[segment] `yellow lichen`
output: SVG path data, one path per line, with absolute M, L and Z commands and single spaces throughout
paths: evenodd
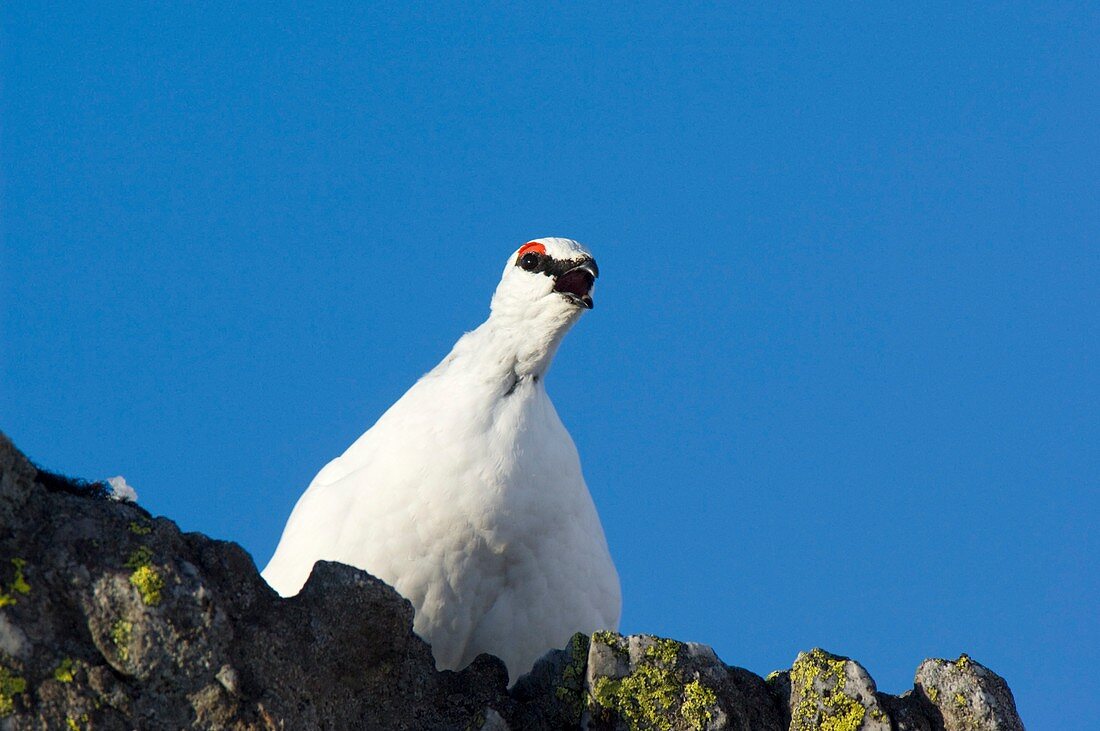
M 60 682 L 65 683 L 69 683 L 74 680 L 74 676 L 73 672 L 74 662 L 71 658 L 64 658 L 56 669 L 54 670 L 53 677 Z
M 597 705 L 616 712 L 632 731 L 648 730 L 670 731 L 681 717 L 693 729 L 703 729 L 712 715 L 711 707 L 718 702 L 714 692 L 700 683 L 697 678 L 686 684 L 678 667 L 679 643 L 672 640 L 657 639 L 646 650 L 632 673 L 622 679 L 613 679 L 603 676 L 596 679 L 592 689 L 592 699 Z
M 676 664 L 678 657 L 679 647 L 679 643 L 674 640 L 664 639 L 656 639 L 653 644 L 644 652 L 644 657 L 662 664 L 671 666 Z
M 31 589 L 30 585 L 26 582 L 23 571 L 26 561 L 20 558 L 12 558 L 11 563 L 15 568 L 15 575 L 11 585 L 11 590 L 25 595 L 29 593 Z
M 15 696 L 24 693 L 26 689 L 26 680 L 0 664 L 0 718 L 6 717 L 15 712 Z
M 963 706 L 967 705 L 967 699 L 960 693 L 956 693 L 954 697 L 954 702 L 958 705 Z
M 692 729 L 703 729 L 713 717 L 712 709 L 717 703 L 717 697 L 713 690 L 701 684 L 699 680 L 695 679 L 684 688 L 684 701 L 681 707 L 681 715 L 690 725 Z
M 13 558 L 9 560 L 14 569 L 14 575 L 12 580 L 8 585 L 6 591 L 0 591 L 0 608 L 16 604 L 18 600 L 15 593 L 26 595 L 30 593 L 31 588 L 24 575 L 25 560 L 21 558 Z
M 861 726 L 866 713 L 864 706 L 844 692 L 847 680 L 845 660 L 831 657 L 818 648 L 799 656 L 790 672 L 793 696 L 796 692 L 800 700 L 792 711 L 791 731 L 856 731 Z
M 608 646 L 616 650 L 626 649 L 623 646 L 622 638 L 618 633 L 605 630 L 595 631 L 591 636 L 591 640 L 596 643 Z
M 927 689 L 927 695 L 933 704 L 938 703 L 939 689 L 935 687 Z
M 957 660 L 955 664 L 960 669 L 966 669 L 971 665 L 971 660 L 967 654 L 963 653 Z
M 84 713 L 78 718 L 70 717 L 66 717 L 66 727 L 72 731 L 82 731 L 81 723 L 88 724 L 89 720 L 88 714 Z
M 133 570 L 128 581 L 138 590 L 143 602 L 149 606 L 157 606 L 161 600 L 161 592 L 165 586 L 164 579 L 152 564 L 152 551 L 145 546 L 141 546 L 132 553 L 124 565 Z
M 141 566 L 131 574 L 129 581 L 139 592 L 144 603 L 150 606 L 157 606 L 161 600 L 161 591 L 164 587 L 164 580 L 153 566 Z
M 129 644 L 131 639 L 133 626 L 132 622 L 126 620 L 118 619 L 112 626 L 110 634 L 111 639 L 116 648 L 119 659 L 125 662 L 129 660 Z

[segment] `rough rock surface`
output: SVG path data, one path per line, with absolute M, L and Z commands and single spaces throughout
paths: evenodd
M 625 637 L 609 632 L 597 632 L 592 638 L 586 673 L 586 689 L 590 697 L 585 720 L 592 729 L 734 729 L 748 731 L 782 731 L 788 727 L 786 708 L 780 694 L 773 692 L 762 678 L 745 670 L 724 665 L 708 646 L 642 635 Z
M 946 728 L 966 731 L 993 728 L 1009 731 L 1023 731 L 1011 692 L 1003 679 L 964 654 L 954 661 L 931 659 L 924 661 L 918 669 L 915 681 L 916 690 L 935 710 L 929 709 L 929 715 L 940 720 Z
M 1001 678 L 965 656 L 956 661 L 928 660 L 919 669 L 915 689 L 899 698 L 878 693 L 866 671 L 855 662 L 817 650 L 801 654 L 790 670 L 764 678 L 724 664 L 705 646 L 641 635 L 627 637 L 607 632 L 575 636 L 566 648 L 551 652 L 509 691 L 505 668 L 498 659 L 483 655 L 461 672 L 435 671 L 429 646 L 412 633 L 412 606 L 384 583 L 361 571 L 336 563 L 319 562 L 300 595 L 282 600 L 262 581 L 250 557 L 238 545 L 182 532 L 169 519 L 153 517 L 136 505 L 107 499 L 104 485 L 70 480 L 37 469 L 0 433 L 0 729 L 442 729 L 499 731 L 526 729 L 694 729 L 870 731 L 1022 730 L 1009 689 Z

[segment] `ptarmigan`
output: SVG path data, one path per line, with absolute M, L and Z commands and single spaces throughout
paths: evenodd
M 578 452 L 546 393 L 544 378 L 564 334 L 593 303 L 591 293 L 598 270 L 588 250 L 573 240 L 545 237 L 525 244 L 510 256 L 492 300 L 488 321 L 460 338 L 451 352 L 381 416 L 377 423 L 317 474 L 294 508 L 263 578 L 283 596 L 297 594 L 317 560 L 333 560 L 360 567 L 389 583 L 414 605 L 414 630 L 431 644 L 438 668 L 459 670 L 485 651 L 503 659 L 513 682 L 549 649 L 564 646 L 572 633 L 618 628 L 621 602 L 619 583 L 600 521 L 582 475 Z

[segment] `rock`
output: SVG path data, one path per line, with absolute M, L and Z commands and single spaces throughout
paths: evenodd
M 1018 716 L 1013 695 L 1003 679 L 964 654 L 954 661 L 935 659 L 925 660 L 918 669 L 915 679 L 916 690 L 932 707 L 930 713 L 946 731 L 1023 731 L 1023 726 Z
M 340 564 L 319 562 L 300 595 L 282 600 L 262 581 L 250 557 L 237 545 L 182 532 L 169 520 L 153 517 L 133 503 L 111 500 L 103 487 L 39 472 L 0 434 L 0 616 L 0 728 L 223 729 L 374 728 L 381 729 L 472 729 L 490 706 L 503 722 L 517 707 L 506 690 L 507 674 L 500 660 L 484 656 L 460 673 L 436 671 L 429 646 L 412 632 L 412 606 L 387 585 L 364 572 Z
M 830 654 L 820 649 L 814 649 L 807 653 L 800 653 L 790 672 L 790 731 L 809 731 L 813 729 L 833 729 L 837 731 L 891 731 L 890 719 L 878 697 L 874 682 L 862 666 L 849 659 Z
M 783 731 L 787 726 L 777 698 L 761 678 L 745 670 L 724 665 L 709 647 L 645 635 L 623 636 L 610 632 L 597 632 L 592 636 L 586 675 L 587 705 L 586 722 L 591 729 L 660 729 L 664 731 L 701 731 L 715 729 L 742 729 L 746 731 Z
M 530 672 L 518 679 L 512 690 L 512 694 L 521 704 L 519 713 L 514 720 L 517 728 L 545 731 L 567 728 L 576 728 L 580 724 L 587 699 L 585 676 L 591 639 L 584 634 L 578 633 L 573 636 L 565 649 L 551 651 L 538 661 Z
M 878 696 L 894 725 L 894 731 L 941 731 L 942 726 L 934 726 L 928 715 L 926 714 L 922 699 L 915 691 L 910 690 L 899 696 L 893 696 L 882 693 Z
M 484 721 L 478 731 L 511 731 L 510 727 L 504 719 L 495 709 L 487 708 L 484 713 Z
M 106 485 L 72 480 L 37 469 L 0 433 L 0 731 L 31 729 L 385 729 L 514 731 L 572 729 L 736 729 L 745 731 L 889 729 L 892 718 L 898 731 L 941 731 L 1022 728 L 1005 681 L 973 661 L 926 661 L 918 672 L 916 691 L 897 698 L 875 692 L 874 683 L 858 663 L 817 650 L 800 655 L 793 668 L 763 680 L 751 672 L 723 664 L 709 647 L 644 635 L 576 634 L 564 649 L 551 651 L 509 690 L 507 670 L 499 659 L 483 654 L 461 672 L 436 671 L 429 646 L 412 631 L 413 607 L 389 586 L 365 572 L 338 563 L 318 562 L 298 597 L 280 598 L 262 581 L 250 556 L 235 544 L 180 531 L 171 520 L 154 517 L 133 502 L 112 500 Z

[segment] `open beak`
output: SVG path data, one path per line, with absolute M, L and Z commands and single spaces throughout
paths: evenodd
M 554 291 L 561 293 L 577 305 L 591 310 L 594 305 L 591 294 L 595 281 L 599 274 L 598 268 L 594 260 L 589 259 L 558 276 L 554 286 Z

